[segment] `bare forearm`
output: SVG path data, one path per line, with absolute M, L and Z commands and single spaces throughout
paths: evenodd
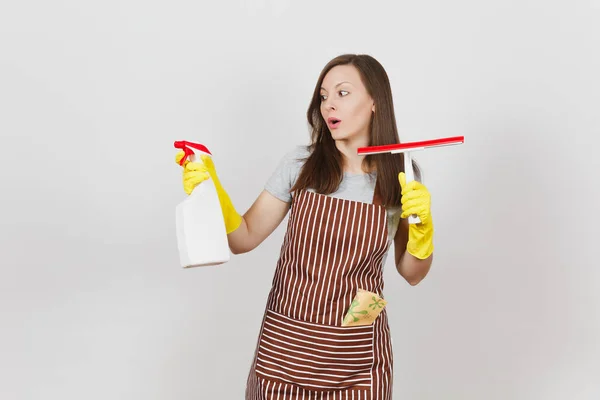
M 255 241 L 252 236 L 246 218 L 242 217 L 242 222 L 239 227 L 239 228 L 232 232 L 227 235 L 229 247 L 233 254 L 240 254 L 248 252 L 252 250 L 256 247 Z
M 288 211 L 290 204 L 283 201 L 275 197 L 266 191 L 263 191 L 247 212 L 242 217 L 241 225 L 235 231 L 228 233 L 228 241 L 230 249 L 234 255 L 249 252 L 257 247 L 274 231 L 284 218 Z
M 407 251 L 405 251 L 396 266 L 398 272 L 409 284 L 413 286 L 419 283 L 429 273 L 433 258 L 433 253 L 425 259 L 420 259 L 412 255 Z

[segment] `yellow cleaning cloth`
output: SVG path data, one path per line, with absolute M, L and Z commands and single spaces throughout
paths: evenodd
M 358 289 L 357 293 L 351 304 L 351 305 L 343 321 L 342 326 L 359 326 L 372 324 L 381 312 L 387 303 L 387 302 L 377 294 L 362 289 Z

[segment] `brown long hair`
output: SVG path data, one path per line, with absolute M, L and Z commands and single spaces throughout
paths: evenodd
M 337 190 L 343 178 L 343 164 L 342 155 L 337 148 L 320 111 L 321 102 L 320 89 L 325 75 L 334 67 L 340 65 L 352 65 L 357 69 L 365 86 L 375 105 L 375 111 L 372 115 L 369 127 L 369 146 L 392 144 L 400 143 L 395 116 L 391 88 L 387 74 L 382 65 L 371 56 L 362 54 L 345 54 L 332 59 L 323 69 L 317 81 L 307 113 L 308 122 L 312 130 L 311 135 L 310 154 L 306 160 L 295 184 L 291 189 L 292 192 L 310 188 L 321 194 L 330 194 Z M 404 171 L 403 154 L 385 154 L 366 155 L 362 164 L 377 171 L 376 195 L 384 206 L 395 207 L 400 206 L 401 194 L 398 173 Z M 413 161 L 416 177 L 420 176 L 417 164 Z

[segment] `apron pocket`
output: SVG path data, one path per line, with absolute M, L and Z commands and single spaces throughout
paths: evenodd
M 267 309 L 266 316 L 261 332 L 255 370 L 258 376 L 268 380 L 290 383 L 305 389 L 315 391 L 325 391 L 345 389 L 356 389 L 365 390 L 371 387 L 373 360 L 373 326 L 338 327 L 309 323 L 293 319 Z

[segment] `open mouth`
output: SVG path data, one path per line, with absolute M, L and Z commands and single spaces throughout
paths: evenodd
M 341 120 L 333 117 L 330 118 L 329 117 L 327 121 L 330 128 L 336 128 L 341 124 Z

